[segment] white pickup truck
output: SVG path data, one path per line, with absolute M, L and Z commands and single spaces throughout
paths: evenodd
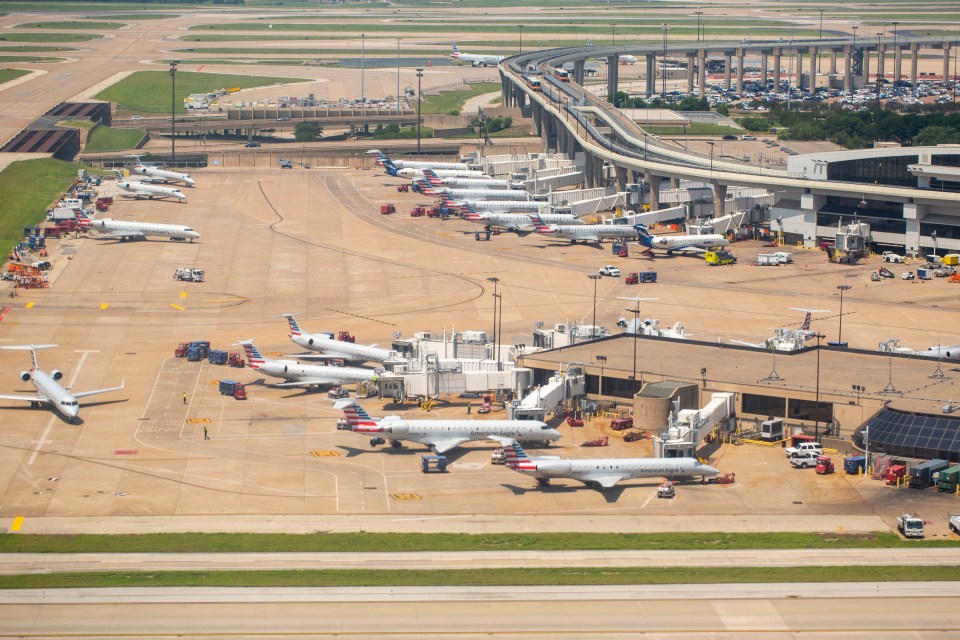
M 822 453 L 822 449 L 818 454 L 811 451 L 801 451 L 790 457 L 790 464 L 797 468 L 804 468 L 816 467 L 817 463 L 817 459 Z
M 949 528 L 959 535 L 960 535 L 960 514 L 951 514 L 949 517 L 949 522 L 948 524 Z

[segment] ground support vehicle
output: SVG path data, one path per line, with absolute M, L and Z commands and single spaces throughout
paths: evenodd
M 674 483 L 669 480 L 665 480 L 658 486 L 657 497 L 663 499 L 671 499 L 675 497 L 676 493 Z
M 173 276 L 176 280 L 192 282 L 205 282 L 205 274 L 203 270 L 189 267 L 178 267 Z
M 627 417 L 625 418 L 616 418 L 611 421 L 610 426 L 611 430 L 620 431 L 634 428 L 633 427 L 633 417 Z
M 612 265 L 607 265 L 598 270 L 599 275 L 603 276 L 616 277 L 620 277 L 621 273 L 620 269 Z
M 896 517 L 897 527 L 898 531 L 906 538 L 924 538 L 924 520 L 914 515 L 905 513 Z
M 225 365 L 227 362 L 228 355 L 227 351 L 211 349 L 208 355 L 208 359 L 211 364 L 220 365 Z
M 631 285 L 632 284 L 639 284 L 639 273 L 633 272 L 628 274 L 625 280 L 625 284 Z
M 409 192 L 410 186 L 411 185 L 405 184 L 401 185 L 397 185 L 397 191 L 402 193 Z
M 801 468 L 803 469 L 816 467 L 818 463 L 819 454 L 809 451 L 802 451 L 790 457 L 790 464 L 797 468 Z
M 706 484 L 731 484 L 735 482 L 735 473 L 732 472 L 706 479 Z
M 491 455 L 491 464 L 496 465 L 502 465 L 506 464 L 506 456 L 504 451 L 502 448 L 494 451 Z
M 356 339 L 355 336 L 344 330 L 338 331 L 338 340 L 344 342 L 355 343 Z
M 641 440 L 645 437 L 645 432 L 636 430 L 632 430 L 625 433 L 623 438 L 625 442 L 629 442 Z
M 859 473 L 864 473 L 866 466 L 866 457 L 861 455 L 862 456 L 852 456 L 845 458 L 843 463 L 844 471 L 847 475 L 856 475 Z
M 657 283 L 657 272 L 653 271 L 645 271 L 639 273 L 639 283 Z
M 396 213 L 396 209 L 394 204 L 385 204 L 380 206 L 380 214 L 385 215 Z
M 960 514 L 951 514 L 949 517 L 948 526 L 951 530 L 960 535 Z
M 948 461 L 940 459 L 933 459 L 919 464 L 913 467 L 910 471 L 910 475 L 907 485 L 913 489 L 923 489 L 935 484 L 934 474 L 947 468 L 949 464 Z
M 245 362 L 243 356 L 240 352 L 230 352 L 228 356 L 227 365 L 231 367 L 241 368 L 245 368 Z
M 175 357 L 189 357 L 190 353 L 193 352 L 196 360 L 203 359 L 209 356 L 210 341 L 192 341 L 190 342 L 183 342 L 178 345 L 175 350 Z
M 573 414 L 568 413 L 566 417 L 566 421 L 569 426 L 574 427 L 584 427 L 584 420 L 580 417 Z
M 887 470 L 884 477 L 887 485 L 898 485 L 901 478 L 906 476 L 906 465 L 891 465 Z
M 736 263 L 737 259 L 731 253 L 724 251 L 707 251 L 705 254 L 705 260 L 706 264 L 714 266 L 721 265 L 731 265 Z
M 422 473 L 438 472 L 443 473 L 447 472 L 447 460 L 446 456 L 429 456 L 425 455 L 421 457 L 421 469 Z
M 834 473 L 835 467 L 833 462 L 828 456 L 819 456 L 816 460 L 816 465 L 815 470 L 818 475 L 825 475 Z
M 956 493 L 958 484 L 960 484 L 960 465 L 955 465 L 957 466 L 950 467 L 939 472 L 938 481 L 938 491 L 952 493 Z
M 222 395 L 227 395 L 232 396 L 238 400 L 245 400 L 247 397 L 244 384 L 238 381 L 226 380 L 219 380 L 219 393 Z
M 589 440 L 582 443 L 582 446 L 587 447 L 597 447 L 608 446 L 609 440 L 607 436 L 601 436 L 594 440 Z
M 417 206 L 412 209 L 410 213 L 411 217 L 421 217 L 426 215 L 426 208 L 422 206 Z
M 823 455 L 823 448 L 820 443 L 811 441 L 806 441 L 804 442 L 799 442 L 793 446 L 789 447 L 785 450 L 785 455 L 788 457 L 793 457 L 799 454 L 808 452 L 818 456 Z
M 339 386 L 335 386 L 330 389 L 327 393 L 328 398 L 333 400 L 345 398 L 349 397 L 349 391 Z

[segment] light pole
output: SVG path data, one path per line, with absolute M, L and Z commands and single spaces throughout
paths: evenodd
M 421 104 L 422 100 L 421 85 L 421 80 L 423 76 L 423 68 L 416 68 L 416 75 L 418 83 L 417 96 L 417 154 L 420 155 L 421 151 Z
M 171 79 L 171 165 L 175 163 L 175 88 L 175 77 L 179 61 L 175 60 L 170 62 L 169 72 Z
M 843 292 L 852 288 L 852 285 L 842 284 L 837 286 L 837 288 L 840 292 L 840 313 L 839 318 L 838 341 L 838 346 L 842 347 L 846 345 L 842 341 L 842 330 L 843 308 Z
M 937 234 L 935 230 L 932 230 L 930 234 L 933 242 L 933 246 L 934 254 L 933 252 L 934 259 L 934 263 L 936 263 L 937 251 Z
M 601 276 L 597 274 L 589 274 L 588 277 L 592 280 L 594 285 L 593 290 L 593 320 L 591 332 L 591 337 L 596 339 L 596 307 L 597 285 L 597 281 L 601 279 Z
M 603 355 L 597 355 L 596 359 L 600 364 L 601 370 L 598 387 L 598 398 L 603 395 L 602 385 L 604 372 L 604 367 L 607 357 Z
M 879 114 L 881 105 L 880 100 L 880 87 L 883 80 L 883 76 L 879 72 L 880 63 L 879 65 L 880 50 L 882 33 L 877 33 L 878 51 L 878 71 L 876 79 L 876 89 L 875 93 L 876 105 L 876 112 L 875 121 L 879 122 Z M 866 79 L 868 82 L 869 78 Z
M 522 33 L 523 25 L 519 25 L 518 27 L 519 33 L 519 53 L 522 54 Z
M 666 100 L 666 86 L 667 64 L 667 34 L 670 27 L 665 23 L 662 24 L 663 44 L 663 52 L 664 50 L 662 69 L 662 86 L 661 99 Z
M 702 11 L 695 11 L 694 14 L 696 15 L 697 23 L 697 43 L 701 42 L 701 37 L 700 33 L 701 25 L 701 18 L 704 12 Z M 705 36 L 705 32 L 704 35 Z
M 615 23 L 611 23 L 612 44 L 614 47 L 616 43 L 615 38 L 615 28 L 616 24 Z
M 860 395 L 866 391 L 866 387 L 862 385 L 852 384 L 852 389 L 857 395 L 857 406 L 860 402 Z
M 820 17 L 819 23 L 819 27 L 818 40 L 822 40 L 823 23 L 823 19 L 824 9 L 820 7 L 819 11 Z M 818 58 L 819 60 L 819 55 Z
M 400 116 L 400 41 L 400 37 L 397 37 L 397 90 L 396 94 L 397 106 L 397 115 Z
M 493 320 L 493 337 L 492 339 L 495 346 L 497 342 L 497 297 L 498 299 L 497 288 L 499 278 L 495 277 L 490 277 L 486 280 L 494 284 L 494 291 L 493 295 L 494 299 Z
M 820 406 L 820 342 L 825 336 L 819 332 L 813 336 L 817 339 L 816 378 L 815 405 L 815 441 L 819 443 L 819 428 Z
M 897 84 L 900 80 L 900 74 L 896 73 L 896 61 L 899 56 L 898 43 L 898 29 L 899 21 L 893 21 L 892 23 L 894 27 L 894 59 L 895 75 L 893 87 L 897 87 Z
M 710 171 L 712 174 L 713 168 L 714 147 L 715 143 L 712 141 L 708 141 L 706 142 L 710 147 Z
M 361 33 L 361 116 L 365 115 L 365 86 L 364 81 L 365 75 L 365 34 Z
M 634 314 L 633 337 L 633 364 L 631 380 L 632 382 L 631 399 L 636 392 L 637 348 L 637 338 L 639 331 L 639 318 L 640 310 L 639 301 L 638 299 L 634 307 L 625 310 Z

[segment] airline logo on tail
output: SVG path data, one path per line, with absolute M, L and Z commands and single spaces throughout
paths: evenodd
M 455 42 L 452 43 L 452 52 L 451 57 L 454 59 L 460 59 L 461 54 Z
M 344 400 L 336 403 L 335 407 L 342 410 L 352 431 L 359 432 L 382 432 L 383 430 L 371 416 L 358 404 L 352 400 Z
M 809 331 L 811 323 L 812 313 L 811 311 L 807 311 L 804 316 L 804 320 L 800 327 L 800 331 Z
M 539 214 L 530 215 L 535 227 L 535 232 L 543 234 L 554 234 L 554 229 L 546 224 L 545 224 Z
M 293 314 L 285 314 L 285 318 L 287 316 L 290 332 L 291 337 L 300 336 L 302 333 L 297 321 Z
M 248 340 L 237 343 L 243 347 L 249 366 L 253 369 L 258 369 L 266 363 L 265 359 L 255 346 L 252 340 Z
M 649 232 L 645 226 L 641 224 L 633 225 L 638 234 L 638 239 L 640 244 L 647 247 L 652 247 L 652 237 Z
M 399 169 L 389 158 L 383 157 L 378 160 L 378 164 L 382 165 L 386 171 L 388 175 L 395 176 L 399 175 Z
M 512 469 L 523 470 L 536 470 L 536 464 L 530 459 L 522 448 L 518 442 L 514 441 L 510 444 L 506 444 L 503 449 L 507 466 Z
M 424 178 L 432 185 L 436 186 L 442 184 L 442 179 L 439 178 L 433 169 L 424 169 L 423 174 Z

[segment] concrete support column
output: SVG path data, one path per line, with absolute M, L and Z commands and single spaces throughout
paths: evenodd
M 585 60 L 578 60 L 574 61 L 573 74 L 574 78 L 574 82 L 582 85 L 584 81 L 585 69 Z
M 919 255 L 922 248 L 921 244 L 920 225 L 922 221 L 926 216 L 928 212 L 928 205 L 924 205 L 915 203 L 903 203 L 903 217 L 906 221 L 905 248 L 908 254 Z
M 687 54 L 687 89 L 686 91 L 687 95 L 691 95 L 693 93 L 694 81 L 694 76 L 695 58 L 693 54 Z
M 943 42 L 943 57 L 942 78 L 945 83 L 948 80 L 950 75 L 950 65 L 951 45 L 947 42 Z
M 543 128 L 543 110 L 538 103 L 533 103 L 532 108 L 532 118 L 534 126 L 534 131 L 535 135 L 540 136 Z
M 725 202 L 727 189 L 727 185 L 713 183 L 712 187 L 714 202 L 714 217 L 717 218 L 725 215 Z
M 902 49 L 898 44 L 894 51 L 894 76 L 893 81 L 895 83 L 901 79 L 902 75 Z
M 803 61 L 803 55 L 802 51 L 798 50 L 796 52 L 796 75 L 797 73 L 796 84 L 797 88 L 802 91 L 804 87 L 803 78 L 803 71 L 802 67 Z
M 626 191 L 627 177 L 627 168 L 618 165 L 616 168 L 616 187 L 618 192 L 622 192 Z
M 866 82 L 869 82 L 870 74 L 870 59 L 869 50 L 866 50 L 864 55 L 863 62 L 863 74 Z
M 698 74 L 698 83 L 699 97 L 703 98 L 706 94 L 706 52 L 703 50 L 699 50 L 697 54 Z
M 780 50 L 776 50 L 773 55 L 774 77 L 775 91 L 779 92 L 779 88 L 781 81 L 781 54 Z
M 731 55 L 724 53 L 724 87 L 728 92 L 731 88 L 732 64 L 732 59 Z
M 656 91 L 656 54 L 646 54 L 646 96 L 649 97 L 653 95 Z
M 742 95 L 744 91 L 744 49 L 736 49 L 737 67 L 737 91 Z
M 767 83 L 769 75 L 768 60 L 768 55 L 766 51 L 761 51 L 761 85 L 765 90 Z
M 884 76 L 885 62 L 885 47 L 882 43 L 878 47 L 877 72 L 877 76 L 878 80 Z M 869 59 L 868 52 L 865 56 L 865 61 Z M 870 74 L 866 73 L 866 78 L 869 82 L 869 75 Z
M 852 59 L 853 51 L 851 46 L 844 46 L 844 71 L 843 90 L 849 94 L 852 90 L 853 86 L 852 67 Z
M 826 195 L 821 195 L 809 193 L 803 193 L 801 197 L 800 207 L 803 212 L 803 238 L 804 246 L 810 248 L 817 246 L 817 213 L 825 206 L 827 199 Z
M 541 141 L 541 152 L 546 152 L 549 148 L 550 138 L 556 126 L 552 115 L 545 112 L 542 119 L 542 123 L 540 139 Z
M 607 97 L 613 96 L 618 90 L 619 55 L 607 56 Z
M 910 45 L 911 57 L 911 66 L 910 75 L 912 90 L 915 94 L 918 74 L 919 44 L 914 43 Z
M 649 186 L 650 210 L 655 211 L 660 209 L 660 194 L 662 178 L 661 176 L 647 173 L 646 176 L 646 180 Z
M 818 51 L 817 47 L 812 46 L 809 50 L 810 57 L 809 66 L 810 84 L 808 88 L 811 94 L 815 93 L 817 85 L 817 73 Z
M 835 49 L 830 51 L 830 64 L 829 75 L 837 75 L 837 52 Z

